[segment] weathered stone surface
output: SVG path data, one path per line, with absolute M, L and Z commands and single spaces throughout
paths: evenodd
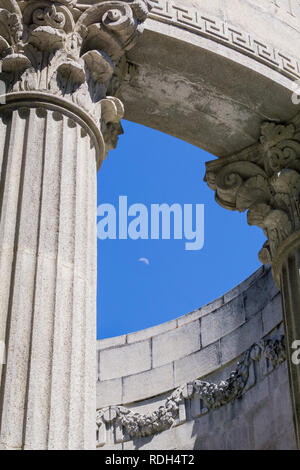
M 299 199 L 298 163 L 299 131 L 298 105 L 292 102 L 293 82 L 300 77 L 298 54 L 300 7 L 294 2 L 255 1 L 209 2 L 156 0 L 141 43 L 141 49 L 132 49 L 127 58 L 133 64 L 131 77 L 118 92 L 127 105 L 126 118 L 145 124 L 181 138 L 222 158 L 209 164 L 207 178 L 210 185 L 217 193 L 217 200 L 228 208 L 241 210 L 250 209 L 249 222 L 263 228 L 269 240 L 262 253 L 265 260 L 270 261 L 280 245 L 298 227 Z M 183 379 L 195 374 L 216 373 L 258 340 L 275 328 L 281 316 L 276 289 L 270 280 L 270 271 L 261 268 L 255 278 L 249 278 L 247 288 L 235 290 L 184 318 L 177 319 L 178 326 L 188 325 L 199 319 L 204 348 L 184 357 L 177 358 L 178 350 L 173 353 L 175 378 Z M 280 382 L 272 379 L 274 372 L 267 359 L 260 378 L 253 374 L 254 381 L 242 400 L 236 400 L 226 409 L 196 418 L 194 426 L 182 424 L 170 430 L 166 430 L 146 443 L 142 440 L 123 444 L 123 448 L 175 448 L 178 444 L 182 448 L 281 448 L 283 442 L 295 449 L 295 442 L 291 426 L 291 413 L 278 417 L 272 394 Z M 292 279 L 293 286 L 299 290 L 299 280 L 295 268 L 299 260 L 299 252 L 290 252 L 289 259 L 280 260 L 278 272 L 283 269 L 282 283 Z M 256 427 L 261 417 L 255 417 L 254 409 L 267 408 L 272 418 L 262 434 L 256 433 Z M 286 305 L 293 305 L 292 311 L 285 310 L 291 321 L 292 316 L 299 308 L 297 291 L 290 298 L 287 290 Z M 223 305 L 224 312 L 230 299 L 235 307 L 230 319 L 217 310 Z M 240 324 L 235 299 L 239 299 L 244 310 Z M 154 342 L 164 351 L 163 340 L 158 333 Z M 263 391 L 255 397 L 255 389 L 260 383 Z M 171 344 L 174 332 L 169 329 L 170 339 L 165 339 Z M 164 363 L 156 358 L 152 365 Z M 226 434 L 226 426 L 234 430 Z M 284 440 L 283 433 L 290 438 Z M 134 375 L 129 379 L 134 383 Z
M 271 271 L 269 268 L 268 275 L 248 288 L 244 293 L 244 304 L 245 312 L 247 320 L 256 315 L 261 309 L 266 307 L 269 303 L 272 297 L 279 294 L 279 290 L 275 284 L 273 280 Z
M 220 351 L 222 364 L 225 364 L 231 361 L 234 357 L 238 356 L 247 349 L 255 342 L 255 338 L 262 337 L 262 325 L 261 314 L 258 314 L 256 317 L 243 324 L 241 327 L 221 338 L 220 343 Z
M 1 133 L 9 144 L 7 151 L 2 153 L 2 171 L 5 167 L 3 186 L 2 213 L 0 228 L 0 270 L 10 265 L 8 282 L 1 284 L 1 338 L 6 338 L 7 350 L 7 360 L 1 382 L 3 396 L 1 420 L 1 447 L 36 449 L 53 448 L 93 448 L 94 441 L 89 429 L 93 428 L 95 397 L 95 347 L 96 241 L 94 236 L 95 224 L 93 215 L 96 202 L 96 156 L 88 135 L 77 122 L 60 112 L 37 106 L 33 103 L 18 110 L 9 109 L 1 114 Z M 82 396 L 86 396 L 86 404 L 82 406 Z
M 144 124 L 180 138 L 219 156 L 230 155 L 252 144 L 257 140 L 262 120 L 288 120 L 296 114 L 297 108 L 291 101 L 291 95 L 294 89 L 292 81 L 300 77 L 300 70 L 297 48 L 299 41 L 299 8 L 294 1 L 295 17 L 289 14 L 287 2 L 280 1 L 280 8 L 276 8 L 271 0 L 261 2 L 241 0 L 233 2 L 178 0 L 155 0 L 138 48 L 133 48 L 128 55 L 128 60 L 137 65 L 137 71 L 121 90 L 119 96 L 125 104 L 127 119 Z
M 138 373 L 147 370 L 151 368 L 151 344 L 150 339 L 146 341 L 144 341 L 123 346 L 119 348 L 107 349 L 103 350 L 100 355 L 100 380 L 106 380 L 122 376 L 126 376 Z
M 97 341 L 97 350 L 107 349 L 111 347 L 122 346 L 120 345 L 125 345 L 127 341 L 127 339 L 126 335 L 122 335 L 117 337 L 107 338 L 100 341 Z
M 158 395 L 174 388 L 173 364 L 171 363 L 137 374 L 126 377 L 123 380 L 123 392 L 122 403 L 130 403 L 144 398 L 145 397 L 150 397 Z M 137 383 L 139 384 L 137 388 Z
M 111 405 L 117 404 L 122 402 L 122 390 L 123 392 L 122 379 L 117 377 L 116 379 L 107 380 L 100 382 L 99 380 L 96 385 L 96 395 L 97 393 L 96 404 L 97 408 L 102 408 Z
M 210 373 L 214 370 L 219 367 L 220 363 L 220 359 L 219 350 L 218 344 L 213 344 L 197 352 L 178 360 L 174 362 L 174 375 L 175 385 L 180 385 L 180 384 L 191 380 L 196 377 L 201 377 L 206 375 Z
M 275 260 L 276 267 L 278 255 L 283 245 L 291 235 L 298 231 L 300 224 L 298 208 L 298 201 L 300 189 L 300 135 L 300 118 L 297 116 L 288 123 L 276 123 L 268 121 L 263 122 L 261 126 L 261 134 L 258 142 L 237 154 L 224 159 L 207 163 L 205 179 L 211 189 L 215 190 L 217 202 L 223 207 L 229 210 L 247 211 L 247 220 L 249 225 L 256 225 L 262 229 L 268 239 L 259 253 L 259 259 L 264 264 L 270 264 Z M 280 285 L 278 274 L 275 279 L 278 286 Z
M 245 321 L 245 316 L 244 305 L 242 295 L 232 300 L 229 296 L 229 302 L 214 312 L 209 315 L 204 316 L 201 320 L 201 336 L 202 346 L 204 347 L 214 342 L 233 331 L 239 328 Z
M 0 0 L 0 78 L 1 82 L 0 111 L 0 167 L 1 171 L 0 272 L 5 280 L 0 287 L 0 339 L 7 346 L 7 362 L 1 369 L 0 449 L 95 449 L 94 425 L 96 401 L 95 382 L 96 291 L 96 172 L 109 150 L 114 149 L 122 129 L 119 122 L 124 113 L 122 102 L 114 96 L 106 96 L 115 70 L 125 54 L 135 43 L 142 31 L 148 12 L 148 4 L 142 0 L 112 2 L 108 0 L 78 7 L 77 0 L 40 1 Z
M 152 340 L 152 351 L 153 367 L 155 368 L 165 364 L 167 364 L 177 359 L 190 354 L 200 349 L 200 324 L 198 320 L 185 325 L 177 328 L 177 329 L 155 336 Z
M 206 164 L 206 171 L 205 180 L 215 192 L 216 201 L 223 207 L 229 210 L 247 211 L 247 220 L 249 225 L 256 225 L 262 229 L 267 239 L 260 251 L 258 256 L 260 261 L 265 265 L 272 264 L 272 273 L 277 286 L 281 289 L 283 304 L 285 330 L 288 338 L 288 363 L 297 445 L 300 449 L 300 370 L 297 363 L 292 360 L 293 346 L 299 340 L 300 332 L 299 310 L 300 306 L 300 282 L 299 278 L 300 262 L 300 113 L 290 121 L 277 123 L 265 120 L 262 124 L 258 142 L 238 153 L 217 161 L 212 161 Z M 247 315 L 258 307 L 256 297 L 253 293 L 245 297 L 245 307 Z M 267 304 L 267 292 L 265 292 L 265 301 Z
M 156 0 L 139 48 L 135 47 L 127 54 L 127 61 L 121 58 L 140 34 L 148 9 L 145 1 L 101 2 L 88 9 L 85 1 L 44 2 L 0 0 L 1 74 L 9 93 L 5 107 L 1 108 L 2 208 L 0 226 L 0 271 L 1 275 L 0 338 L 8 342 L 8 356 L 2 379 L 1 447 L 6 448 L 91 448 L 95 401 L 94 367 L 95 299 L 95 220 L 91 215 L 95 207 L 95 169 L 116 144 L 123 108 L 120 98 L 125 102 L 127 118 L 179 137 L 225 158 L 212 164 L 218 171 L 234 161 L 243 184 L 228 188 L 232 181 L 229 172 L 222 187 L 220 174 L 216 175 L 216 190 L 220 201 L 231 208 L 249 209 L 249 222 L 262 227 L 269 239 L 260 256 L 266 261 L 274 260 L 273 269 L 277 283 L 283 288 L 284 314 L 289 339 L 299 336 L 299 322 L 294 321 L 299 310 L 299 118 L 293 119 L 300 107 L 291 100 L 295 79 L 300 78 L 298 52 L 300 7 L 294 2 L 243 0 L 200 2 L 193 0 Z M 229 301 L 235 306 L 242 288 L 234 290 L 185 318 L 119 339 L 109 340 L 100 353 L 98 376 L 104 391 L 115 383 L 114 400 L 123 400 L 125 381 L 133 391 L 135 376 L 151 376 L 158 390 L 172 381 L 212 373 L 235 358 L 274 327 L 280 316 L 275 289 L 256 289 L 251 278 L 244 302 L 247 322 L 239 326 L 239 314 L 221 318 Z M 253 398 L 253 386 L 242 399 L 225 408 L 184 424 L 186 409 L 176 401 L 180 418 L 175 427 L 156 436 L 145 446 L 191 448 L 232 448 L 237 440 L 239 448 L 280 448 L 284 442 L 294 448 L 288 397 L 286 413 L 276 417 L 276 403 Z M 299 410 L 299 372 L 290 365 L 294 410 Z M 259 377 L 259 383 L 270 385 L 270 397 L 281 379 L 266 365 L 267 378 Z M 260 434 L 256 429 L 265 418 L 264 413 L 252 413 L 263 408 L 273 417 Z M 117 448 L 136 447 L 138 443 L 117 442 Z M 193 322 L 202 327 L 203 349 Z M 243 416 L 243 404 L 248 401 L 251 395 L 247 416 Z M 231 434 L 223 432 L 226 425 L 234 429 Z M 180 337 L 182 341 L 180 349 L 173 346 Z M 248 173 L 249 163 L 255 165 L 255 171 Z M 265 276 L 260 270 L 257 280 Z
M 272 298 L 272 299 L 265 307 L 262 311 L 263 334 L 265 335 L 266 334 L 272 330 L 272 328 L 280 322 L 282 316 L 281 311 L 281 297 L 279 292 L 278 295 Z
M 152 337 L 161 348 L 164 355 L 164 344 L 170 334 L 169 353 L 173 350 L 173 357 L 169 355 L 169 363 L 158 367 L 152 361 L 152 368 L 146 371 L 126 376 L 121 372 L 123 386 L 122 401 L 117 404 L 112 400 L 110 427 L 117 426 L 118 434 L 117 447 L 105 445 L 100 448 L 119 448 L 122 441 L 122 449 L 223 449 L 296 448 L 291 425 L 291 404 L 288 393 L 287 374 L 283 344 L 281 338 L 281 308 L 271 287 L 272 281 L 270 270 L 260 270 L 259 274 L 255 274 L 223 298 L 228 298 L 227 304 L 221 303 L 219 308 L 214 309 L 196 321 L 184 322 L 177 328 L 162 332 Z M 236 329 L 229 333 L 224 328 L 224 335 L 206 347 L 198 346 L 199 350 L 191 354 L 185 349 L 180 352 L 186 355 L 177 360 L 178 352 L 176 347 L 171 348 L 175 333 L 186 336 L 181 343 L 186 344 L 189 337 L 195 338 L 193 327 L 195 323 L 206 321 L 205 329 L 216 327 L 218 338 L 222 331 L 220 319 L 230 311 L 236 319 L 240 313 L 239 308 L 246 292 L 257 284 L 262 285 L 265 281 L 269 295 L 266 307 L 263 288 L 257 300 L 258 304 L 260 299 L 264 307 L 253 314 L 249 320 L 240 324 L 233 322 Z M 257 432 L 255 427 L 261 418 L 255 412 L 265 406 L 272 415 L 272 426 L 267 426 L 263 435 Z M 139 343 L 131 343 L 128 347 L 149 342 L 153 330 L 152 328 L 143 331 L 144 340 Z M 278 396 L 285 389 L 285 407 L 277 414 Z M 268 321 L 264 327 L 262 319 L 264 308 L 269 307 L 274 314 L 273 319 L 268 316 Z M 115 379 L 117 388 L 119 394 L 119 379 Z M 120 345 L 114 349 L 121 350 L 125 347 Z M 115 350 L 108 345 L 107 352 Z M 114 381 L 107 380 L 111 387 Z M 100 350 L 100 357 L 106 350 Z M 239 291 L 239 297 L 234 296 Z M 267 324 L 271 332 L 267 331 Z
M 202 314 L 201 309 L 199 309 L 182 316 L 177 319 L 177 323 L 179 327 L 183 325 L 191 322 L 201 317 Z
M 235 371 L 230 374 L 230 378 L 217 384 L 197 380 L 175 390 L 160 407 L 145 413 L 145 406 L 131 409 L 120 407 L 111 407 L 110 412 L 110 418 L 105 418 L 105 420 L 120 429 L 126 430 L 122 440 L 126 442 L 128 434 L 134 441 L 137 447 L 141 438 L 153 435 L 149 449 L 153 446 L 153 441 L 157 440 L 156 435 L 176 426 L 182 426 L 188 419 L 186 412 L 191 407 L 190 400 L 203 400 L 206 408 L 206 413 L 212 409 L 216 411 L 211 415 L 210 426 L 216 431 L 219 425 L 229 419 L 235 422 L 234 429 L 230 439 L 226 438 L 225 449 L 233 449 L 237 442 L 239 448 L 249 448 L 251 428 L 240 411 L 236 398 L 244 397 L 243 391 L 248 392 L 247 384 L 250 377 L 250 369 L 255 363 L 259 364 L 267 358 L 272 361 L 274 368 L 278 368 L 285 360 L 285 349 L 282 340 L 267 339 L 251 347 L 249 351 L 245 352 Z M 273 424 L 264 435 L 264 439 L 258 437 L 261 446 L 265 446 L 265 436 L 269 437 L 268 444 L 271 449 L 270 436 L 277 438 Z M 109 410 L 98 411 L 98 425 L 102 426 L 102 419 Z M 255 394 L 255 401 L 266 398 L 271 393 L 267 391 L 262 397 L 260 393 Z M 258 387 L 265 392 L 269 384 L 267 380 L 262 389 L 260 381 Z M 243 428 L 245 436 L 241 439 L 238 434 Z M 250 402 L 246 400 L 246 406 L 251 412 Z M 135 448 L 130 446 L 125 443 L 123 448 Z M 232 403 L 231 411 L 225 406 Z M 141 414 L 140 408 L 144 408 L 144 414 Z M 201 411 L 192 417 L 201 415 Z M 247 408 L 243 411 L 247 414 Z M 277 423 L 275 417 L 273 422 Z M 267 404 L 271 408 L 272 404 Z M 162 438 L 158 436 L 159 441 Z
M 166 322 L 162 324 L 143 330 L 136 332 L 127 335 L 127 340 L 128 344 L 133 343 L 139 341 L 141 341 L 150 337 L 154 337 L 163 333 L 166 331 L 170 331 L 176 328 L 177 326 L 177 321 L 175 320 L 171 320 L 173 321 Z

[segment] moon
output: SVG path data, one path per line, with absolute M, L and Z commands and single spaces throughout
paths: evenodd
M 149 265 L 150 264 L 149 259 L 145 258 L 139 258 L 139 260 L 138 261 L 143 263 L 147 265 Z

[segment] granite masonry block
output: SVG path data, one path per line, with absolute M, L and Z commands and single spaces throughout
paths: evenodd
M 123 403 L 128 403 L 158 395 L 166 391 L 174 388 L 173 369 L 173 365 L 172 363 L 151 370 L 127 377 L 123 377 Z
M 171 320 L 173 321 L 166 322 L 155 326 L 150 328 L 135 332 L 127 335 L 127 343 L 130 344 L 135 342 L 144 340 L 155 336 L 167 331 L 170 331 L 176 328 L 177 324 L 177 320 Z
M 122 378 L 116 378 L 118 379 L 107 380 L 100 382 L 98 381 L 96 385 L 96 401 L 97 409 L 100 408 L 111 405 L 116 405 L 122 402 Z
M 111 338 L 107 338 L 100 340 L 97 341 L 97 350 L 101 350 L 119 346 L 126 344 L 126 335 L 122 335 L 122 336 L 113 337 Z
M 279 292 L 264 308 L 262 311 L 263 333 L 264 336 L 277 326 L 282 320 L 282 309 L 281 296 Z
M 271 297 L 271 291 L 274 297 L 276 291 L 279 292 L 275 285 L 272 276 L 269 271 L 266 276 L 265 276 L 260 279 L 248 289 L 244 293 L 244 301 L 246 316 L 247 319 L 251 318 L 254 315 L 260 310 L 266 306 L 269 301 Z
M 147 370 L 151 368 L 151 340 L 147 340 L 115 348 L 103 350 L 100 355 L 100 376 L 101 380 L 105 380 L 135 374 Z
M 214 342 L 234 330 L 240 327 L 245 321 L 245 313 L 242 299 L 241 297 L 237 297 L 230 302 L 224 305 L 214 312 L 206 316 L 201 319 L 201 333 L 202 345 L 203 347 Z
M 221 356 L 222 364 L 229 362 L 240 355 L 244 352 L 255 343 L 261 339 L 262 335 L 262 326 L 261 315 L 259 314 L 229 334 L 221 338 L 220 342 L 221 352 Z
M 157 367 L 171 362 L 175 360 L 188 355 L 200 349 L 200 324 L 198 319 L 196 321 L 180 327 L 174 330 L 157 336 L 153 338 L 152 354 L 153 360 L 153 367 Z
M 219 357 L 218 344 L 216 343 L 197 352 L 178 360 L 174 362 L 175 386 L 178 386 L 196 378 L 200 378 L 212 372 L 219 367 Z

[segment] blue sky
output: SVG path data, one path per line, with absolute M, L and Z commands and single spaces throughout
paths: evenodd
M 260 266 L 256 255 L 266 239 L 261 230 L 247 225 L 246 215 L 224 210 L 214 201 L 214 194 L 203 181 L 205 170 L 205 162 L 215 157 L 196 147 L 170 136 L 134 123 L 123 121 L 124 135 L 120 136 L 118 148 L 110 153 L 98 174 L 98 204 L 109 203 L 118 208 L 119 196 L 128 196 L 128 204 L 143 203 L 150 209 L 150 204 L 204 204 L 205 236 L 204 248 L 198 251 L 186 251 L 184 240 L 98 240 L 98 294 L 97 298 L 98 338 L 116 336 L 152 326 L 172 319 L 194 310 L 226 292 L 244 279 Z M 149 265 L 138 260 L 147 257 Z

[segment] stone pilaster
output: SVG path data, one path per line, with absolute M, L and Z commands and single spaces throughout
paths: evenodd
M 223 207 L 230 210 L 247 211 L 247 220 L 249 225 L 255 225 L 263 229 L 267 239 L 259 254 L 260 261 L 265 264 L 272 264 L 273 277 L 276 283 L 281 290 L 286 339 L 287 355 L 297 443 L 300 449 L 300 365 L 293 362 L 293 345 L 300 340 L 300 117 L 298 116 L 288 124 L 280 124 L 268 122 L 264 123 L 261 128 L 261 136 L 258 143 L 235 155 L 207 163 L 205 180 L 215 192 L 216 201 Z
M 76 5 L 76 0 L 42 1 L 0 0 L 0 27 L 1 79 L 7 89 L 1 98 L 0 120 L 0 340 L 5 341 L 7 354 L 6 364 L 1 367 L 0 400 L 0 445 L 2 449 L 95 449 L 96 292 L 96 173 L 108 151 L 116 146 L 123 109 L 122 103 L 116 98 L 105 96 L 116 66 L 126 51 L 134 44 L 140 33 L 148 10 L 147 3 L 141 0 L 104 1 L 89 7 Z

